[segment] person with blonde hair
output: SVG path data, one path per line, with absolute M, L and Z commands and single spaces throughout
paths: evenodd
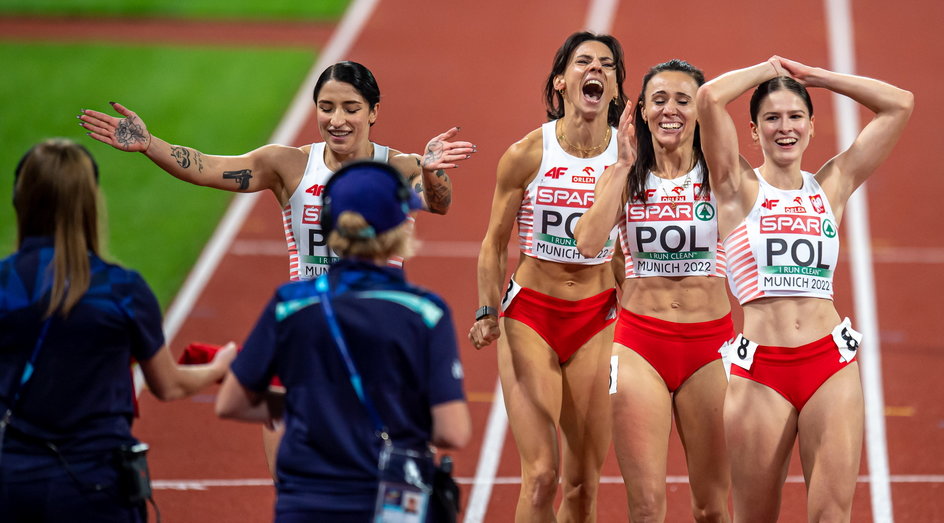
M 377 463 L 387 444 L 419 453 L 431 445 L 447 449 L 463 448 L 471 436 L 471 421 L 463 390 L 463 377 L 450 310 L 440 296 L 406 282 L 402 269 L 386 265 L 390 256 L 410 256 L 414 239 L 409 217 L 421 204 L 399 173 L 388 164 L 364 161 L 345 165 L 326 182 L 324 218 L 330 247 L 342 257 L 316 280 L 291 282 L 279 287 L 260 317 L 225 380 L 217 400 L 216 410 L 221 417 L 264 423 L 284 414 L 285 434 L 276 461 L 277 491 L 276 522 L 312 521 L 371 522 L 381 478 Z M 268 386 L 272 375 L 279 375 L 285 387 L 284 397 L 273 393 Z
M 184 398 L 221 379 L 235 356 L 235 346 L 228 345 L 207 365 L 177 366 L 165 344 L 158 301 L 138 273 L 105 261 L 100 257 L 98 168 L 88 150 L 72 141 L 52 138 L 31 148 L 16 167 L 13 198 L 17 221 L 17 251 L 0 262 L 0 411 L 0 520 L 7 522 L 145 521 L 147 491 L 132 488 L 141 485 L 123 473 L 130 460 L 143 458 L 145 448 L 130 433 L 136 407 L 130 363 L 138 361 L 149 389 L 162 401 Z

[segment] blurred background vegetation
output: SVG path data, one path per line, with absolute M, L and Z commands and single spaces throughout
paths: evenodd
M 152 286 L 164 309 L 169 305 L 229 203 L 232 194 L 182 183 L 150 163 L 143 155 L 120 152 L 86 137 L 75 116 L 85 107 L 115 114 L 107 102 L 116 100 L 137 112 L 156 136 L 212 154 L 241 154 L 266 143 L 317 57 L 317 49 L 259 47 L 146 45 L 97 42 L 73 44 L 37 41 L 19 42 L 0 39 L 0 57 L 4 81 L 0 83 L 0 174 L 0 221 L 0 258 L 8 255 L 16 249 L 15 218 L 11 203 L 13 169 L 28 147 L 48 137 L 68 137 L 88 147 L 100 165 L 102 190 L 106 205 L 106 258 L 139 271 Z M 0 0 L 0 17 L 23 14 L 100 16 L 104 15 L 271 18 L 325 20 L 337 19 L 348 1 L 290 2 L 286 0 L 175 0 L 171 1 L 121 0 Z

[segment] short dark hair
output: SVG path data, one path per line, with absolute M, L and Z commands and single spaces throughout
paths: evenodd
M 623 50 L 618 40 L 611 35 L 599 34 L 584 31 L 574 33 L 568 37 L 556 53 L 554 57 L 551 70 L 548 76 L 544 90 L 545 104 L 549 120 L 559 119 L 564 116 L 564 105 L 562 95 L 553 88 L 554 78 L 564 72 L 573 53 L 581 43 L 589 41 L 597 41 L 602 43 L 610 49 L 616 66 L 616 74 L 618 95 L 617 99 L 611 102 L 608 109 L 608 123 L 612 126 L 617 126 L 627 100 L 623 87 L 626 74 Z
M 342 61 L 328 67 L 319 77 L 313 90 L 313 101 L 317 103 L 319 93 L 326 82 L 332 80 L 348 83 L 358 91 L 368 103 L 371 110 L 380 102 L 380 91 L 376 79 L 369 69 L 358 63 L 350 61 Z
M 785 76 L 781 76 L 769 80 L 759 85 L 752 94 L 750 101 L 750 117 L 752 122 L 756 124 L 760 104 L 772 93 L 781 90 L 787 90 L 792 92 L 801 98 L 804 102 L 808 110 L 810 118 L 813 116 L 813 105 L 808 90 L 801 84 L 791 77 Z

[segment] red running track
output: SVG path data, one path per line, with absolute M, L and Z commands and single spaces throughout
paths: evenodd
M 442 294 L 454 309 L 476 436 L 468 449 L 456 455 L 458 477 L 474 478 L 497 377 L 494 347 L 476 352 L 464 338 L 476 303 L 475 270 L 477 248 L 486 227 L 497 161 L 506 147 L 545 120 L 540 91 L 554 51 L 568 34 L 584 27 L 589 6 L 581 2 L 483 0 L 472 4 L 380 1 L 346 57 L 363 63 L 375 72 L 384 94 L 374 140 L 405 150 L 419 151 L 429 137 L 453 125 L 462 125 L 462 137 L 478 143 L 478 155 L 454 173 L 455 201 L 448 217 L 420 216 L 417 230 L 427 246 L 407 266 L 409 278 Z M 934 328 L 944 309 L 936 294 L 944 290 L 944 244 L 936 195 L 944 193 L 944 177 L 938 164 L 918 165 L 936 146 L 931 119 L 944 113 L 944 104 L 936 94 L 944 51 L 935 32 L 944 19 L 942 3 L 917 1 L 907 8 L 875 0 L 860 0 L 852 7 L 856 72 L 886 80 L 916 92 L 917 109 L 898 147 L 869 183 L 871 230 L 882 355 L 892 501 L 897 521 L 944 521 L 944 413 L 942 409 L 944 344 Z M 635 99 L 643 71 L 653 64 L 678 56 L 701 67 L 708 77 L 780 54 L 813 65 L 829 65 L 827 26 L 823 2 L 807 0 L 784 4 L 738 0 L 730 2 L 619 3 L 610 29 L 624 44 L 629 69 L 626 90 Z M 262 458 L 259 426 L 215 420 L 212 410 L 213 390 L 189 401 L 163 405 L 145 393 L 135 434 L 152 445 L 151 465 L 164 522 L 263 521 L 271 519 L 274 496 Z M 173 344 L 176 351 L 188 341 L 242 341 L 274 287 L 288 276 L 280 217 L 273 198 L 261 197 L 221 261 Z M 506 434 L 496 475 L 503 480 L 494 485 L 484 521 L 513 521 L 519 467 L 513 440 Z M 835 153 L 836 130 L 831 97 L 815 91 L 816 136 L 809 151 L 807 168 L 812 170 Z M 668 474 L 682 480 L 668 485 L 669 521 L 690 521 L 684 463 L 676 435 L 672 437 Z M 613 456 L 605 465 L 600 497 L 600 521 L 626 521 L 625 497 Z M 802 482 L 785 485 L 781 522 L 805 522 L 805 494 Z M 836 281 L 836 302 L 841 314 L 854 315 L 849 269 L 845 263 Z M 852 519 L 857 522 L 873 521 L 868 482 L 859 482 Z M 309 121 L 294 142 L 300 144 L 318 139 L 314 124 Z M 732 108 L 746 136 L 746 101 Z M 801 476 L 796 456 L 789 475 Z M 863 454 L 862 475 L 868 475 L 868 463 Z

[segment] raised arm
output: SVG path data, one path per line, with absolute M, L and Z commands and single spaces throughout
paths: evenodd
M 750 171 L 751 167 L 745 159 L 740 156 L 736 127 L 726 107 L 730 103 L 749 90 L 766 81 L 785 74 L 775 59 L 771 59 L 750 67 L 725 73 L 699 87 L 696 96 L 702 148 L 709 170 L 712 191 L 721 201 L 731 201 L 740 192 L 745 173 Z
M 401 170 L 416 193 L 420 196 L 429 212 L 436 214 L 446 214 L 452 202 L 452 183 L 445 170 L 459 167 L 458 162 L 468 159 L 476 152 L 476 146 L 468 141 L 448 141 L 456 136 L 460 128 L 454 127 L 430 140 L 423 155 L 411 154 L 399 154 L 393 158 L 394 164 Z
M 188 397 L 202 389 L 222 379 L 236 355 L 236 345 L 231 342 L 218 351 L 211 363 L 200 365 L 179 365 L 174 361 L 168 349 L 164 346 L 148 360 L 140 362 L 141 369 L 148 387 L 157 398 L 163 401 L 169 401 Z
M 120 150 L 131 152 L 142 152 L 158 166 L 177 178 L 190 183 L 235 192 L 254 192 L 267 189 L 273 191 L 281 200 L 288 197 L 301 177 L 307 157 L 302 151 L 296 148 L 277 145 L 268 145 L 239 156 L 226 156 L 208 155 L 190 147 L 171 144 L 151 134 L 143 120 L 134 112 L 118 103 L 112 102 L 112 107 L 123 117 L 115 117 L 101 112 L 85 109 L 78 117 L 90 137 Z
M 629 172 L 636 157 L 635 129 L 632 122 L 635 105 L 628 103 L 621 116 L 617 136 L 619 150 L 617 162 L 606 168 L 597 181 L 595 186 L 593 203 L 590 209 L 578 220 L 574 230 L 574 235 L 579 252 L 586 257 L 595 257 L 603 247 L 613 227 L 619 219 L 621 208 L 624 204 Z
M 541 158 L 541 131 L 534 131 L 524 139 L 512 145 L 500 160 L 497 171 L 496 184 L 488 227 L 478 258 L 477 280 L 479 305 L 499 309 L 507 268 L 507 247 L 522 199 L 526 181 L 539 169 Z M 500 333 L 497 315 L 490 315 L 474 323 L 469 333 L 469 339 L 477 349 L 488 345 L 499 338 Z
M 780 65 L 793 77 L 804 86 L 824 88 L 854 100 L 874 113 L 874 117 L 860 132 L 851 146 L 828 162 L 817 176 L 819 183 L 827 190 L 833 204 L 843 205 L 852 193 L 867 179 L 889 154 L 901 135 L 913 109 L 914 101 L 912 93 L 881 81 L 870 78 L 837 73 L 820 68 L 810 67 L 795 61 L 779 58 Z

